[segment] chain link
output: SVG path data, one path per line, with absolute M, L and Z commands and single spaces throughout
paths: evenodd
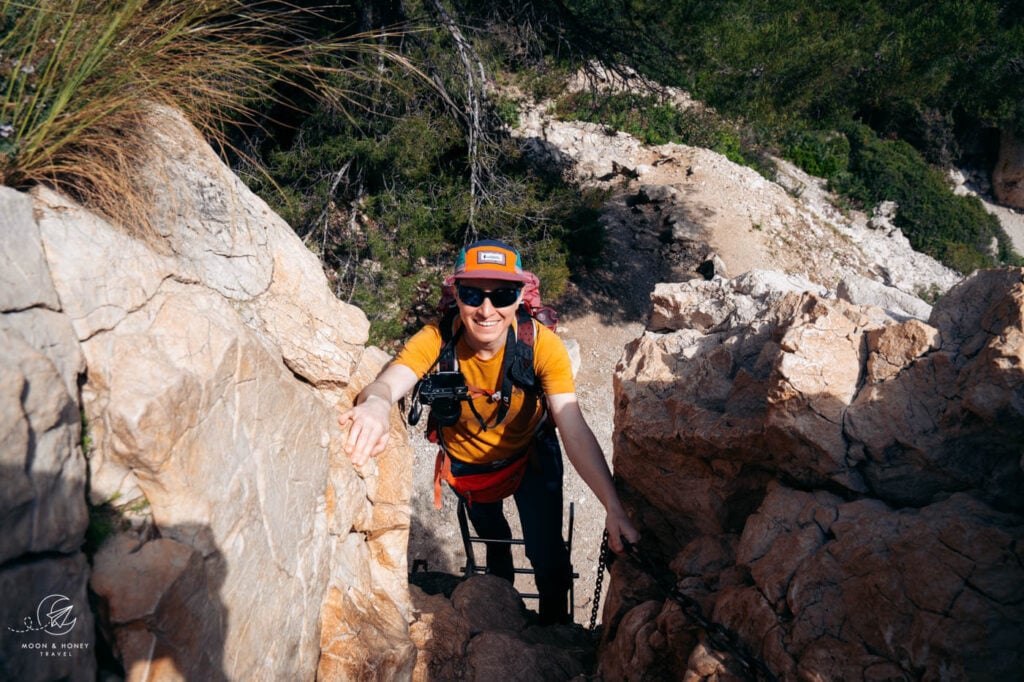
M 662 591 L 680 606 L 685 616 L 692 622 L 696 623 L 705 633 L 708 644 L 715 650 L 729 652 L 740 666 L 748 679 L 757 682 L 777 682 L 777 677 L 771 672 L 763 661 L 749 653 L 736 633 L 704 616 L 702 608 L 698 601 L 687 595 L 679 588 L 675 577 L 656 565 L 647 557 L 641 554 L 637 545 L 628 542 L 623 539 L 627 556 L 632 560 L 646 573 L 653 577 Z M 591 632 L 595 629 L 604 574 L 609 562 L 608 532 L 605 530 L 602 541 L 590 625 Z
M 609 535 L 607 529 L 605 529 L 603 535 L 599 556 L 599 561 L 597 569 L 595 588 L 592 604 L 592 608 L 589 629 L 592 633 L 596 628 L 597 620 L 604 576 L 608 563 L 608 555 L 609 551 L 608 542 Z
M 739 663 L 748 679 L 755 681 L 777 682 L 777 677 L 771 672 L 763 661 L 748 652 L 737 634 L 723 625 L 715 622 L 704 616 L 701 604 L 686 594 L 679 588 L 674 575 L 668 576 L 666 571 L 657 566 L 648 558 L 641 554 L 637 545 L 625 542 L 627 554 L 634 561 L 647 573 L 652 576 L 668 597 L 679 604 L 685 616 L 695 623 L 705 632 L 709 645 L 716 650 L 728 652 Z

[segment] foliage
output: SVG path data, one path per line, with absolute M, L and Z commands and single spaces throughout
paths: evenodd
M 994 0 L 911 2 L 904 0 L 843 0 L 817 4 L 794 0 L 732 0 L 712 3 L 699 0 L 639 0 L 627 4 L 606 0 L 576 0 L 567 4 L 593 20 L 613 15 L 612 22 L 632 21 L 642 16 L 649 32 L 670 45 L 667 56 L 633 63 L 642 72 L 662 77 L 667 84 L 684 87 L 725 115 L 757 127 L 759 140 L 813 174 L 833 179 L 833 186 L 847 193 L 850 199 L 869 205 L 880 197 L 899 198 L 901 224 L 913 244 L 961 271 L 984 265 L 1019 262 L 999 224 L 975 201 L 956 197 L 938 169 L 928 169 L 925 161 L 943 168 L 969 157 L 972 162 L 990 151 L 980 146 L 977 132 L 990 126 L 1024 132 L 1024 5 Z M 868 126 L 879 136 L 865 144 L 862 133 L 848 133 L 860 124 Z M 999 241 L 997 261 L 989 255 L 993 237 Z M 894 144 L 898 138 L 914 148 Z
M 786 134 L 783 143 L 783 155 L 811 175 L 822 178 L 832 178 L 849 166 L 850 145 L 846 136 L 834 131 L 796 130 Z
M 154 151 L 144 140 L 145 121 L 156 104 L 179 110 L 213 140 L 225 143 L 224 125 L 255 115 L 254 104 L 262 96 L 268 83 L 288 78 L 300 88 L 313 88 L 321 78 L 314 72 L 310 80 L 310 55 L 320 51 L 377 49 L 357 40 L 311 45 L 288 32 L 289 22 L 302 12 L 286 3 L 237 0 L 190 2 L 183 0 L 39 0 L 35 2 L 0 1 L 0 183 L 20 187 L 44 182 L 62 189 L 127 226 L 146 224 L 147 195 L 137 178 L 145 155 Z M 327 94 L 340 99 L 345 94 L 338 91 Z
M 432 86 L 413 76 L 390 72 L 397 87 L 382 90 L 373 83 L 353 81 L 341 74 L 334 86 L 345 89 L 358 105 L 343 112 L 328 106 L 317 107 L 288 144 L 266 144 L 263 153 L 272 182 L 256 173 L 245 176 L 250 185 L 270 202 L 320 256 L 337 295 L 361 308 L 371 320 L 371 343 L 389 347 L 416 329 L 433 310 L 444 274 L 450 271 L 460 246 L 477 237 L 501 238 L 520 248 L 526 265 L 541 277 L 544 298 L 555 299 L 564 291 L 572 265 L 584 264 L 599 251 L 603 236 L 593 197 L 565 183 L 559 171 L 534 167 L 503 130 L 514 103 L 500 100 L 484 110 L 484 135 L 476 141 L 477 166 L 471 165 L 465 120 L 453 115 L 447 100 L 465 96 L 447 33 L 418 30 L 418 62 L 431 64 L 440 81 Z M 470 182 L 474 169 L 482 169 L 475 204 Z
M 110 498 L 99 504 L 88 503 L 88 523 L 85 534 L 82 549 L 89 557 L 93 557 L 108 538 L 131 528 L 133 518 L 145 517 L 151 514 L 149 501 L 144 495 L 126 502 L 120 501 L 121 493 L 114 493 Z
M 675 84 L 692 88 L 701 99 L 728 113 L 777 122 L 795 118 L 828 126 L 857 116 L 878 129 L 893 123 L 903 129 L 923 123 L 918 118 L 939 110 L 988 125 L 1024 128 L 1024 85 L 1019 77 L 1023 67 L 1020 45 L 1024 43 L 1024 6 L 999 0 L 937 0 L 928 4 L 903 0 L 842 0 L 826 3 L 810 3 L 799 0 L 735 0 L 713 3 L 696 0 L 648 0 L 636 3 L 645 7 L 650 31 L 664 37 L 681 61 L 640 66 L 661 70 L 674 69 Z M 623 13 L 612 0 L 581 0 L 569 4 L 591 15 Z
M 965 274 L 979 268 L 997 265 L 997 257 L 1007 258 L 1010 241 L 996 218 L 988 213 L 976 197 L 966 197 L 953 194 L 949 182 L 939 170 L 928 164 L 920 154 L 905 141 L 880 139 L 865 125 L 851 125 L 844 135 L 849 144 L 849 162 L 846 168 L 831 175 L 833 188 L 868 208 L 888 199 L 899 204 L 896 222 L 916 249 L 932 256 Z M 998 240 L 1000 251 L 995 257 L 989 252 L 993 240 Z

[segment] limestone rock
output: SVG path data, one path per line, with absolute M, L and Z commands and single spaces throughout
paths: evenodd
M 1018 548 L 1024 529 L 1024 450 L 1024 268 L 980 272 L 953 288 L 934 308 L 928 320 L 897 321 L 873 305 L 856 305 L 815 293 L 752 287 L 734 280 L 661 286 L 654 298 L 664 320 L 629 346 L 615 373 L 616 435 L 614 467 L 644 533 L 644 551 L 671 568 L 682 587 L 778 675 L 811 679 L 924 678 L 1003 679 L 1022 666 L 1024 603 L 1018 593 L 1024 579 Z M 653 596 L 634 575 L 625 584 L 614 573 L 604 623 L 617 634 L 603 644 L 601 668 L 623 672 L 653 660 L 667 678 L 697 679 L 708 657 L 684 642 L 690 654 L 668 661 L 664 596 Z M 735 661 L 725 660 L 725 674 L 736 674 Z
M 526 622 L 522 600 L 511 584 L 506 580 L 490 575 L 479 575 L 462 582 L 454 591 L 451 600 L 454 608 L 463 618 L 473 633 L 491 630 L 505 630 L 517 633 L 525 628 Z
M 992 173 L 993 192 L 1001 204 L 1018 209 L 1024 209 L 1024 142 L 1010 131 L 1005 129 L 1000 132 L 1000 147 L 997 161 Z
M 4 225 L 0 233 L 0 262 L 6 265 L 0 271 L 0 312 L 18 311 L 41 305 L 54 311 L 60 308 L 50 275 L 47 269 L 40 240 L 38 227 L 33 216 L 32 201 L 28 196 L 7 187 L 0 186 L 0 224 Z
M 228 675 L 223 659 L 229 621 L 225 607 L 219 596 L 227 569 L 220 555 L 207 556 L 187 545 L 171 539 L 161 538 L 142 543 L 132 534 L 122 534 L 109 539 L 95 558 L 95 572 L 90 586 L 102 600 L 115 636 L 114 650 L 125 669 L 128 680 L 158 679 L 163 680 L 222 679 Z
M 916 319 L 927 320 L 931 313 L 932 307 L 920 298 L 868 278 L 852 274 L 843 278 L 837 286 L 836 294 L 839 298 L 858 305 L 874 305 L 880 307 L 890 316 L 897 320 Z
M 467 680 L 478 682 L 500 679 L 509 679 L 510 675 L 524 682 L 545 682 L 551 680 L 570 680 L 586 672 L 578 662 L 555 647 L 528 643 L 509 631 L 493 630 L 483 633 L 472 639 L 467 648 Z
M 81 549 L 88 521 L 85 499 L 86 462 L 81 449 L 82 427 L 78 397 L 78 382 L 86 366 L 70 321 L 61 313 L 59 300 L 48 269 L 30 197 L 0 186 L 0 264 L 0 460 L 0 595 L 0 629 L 0 678 L 22 680 L 95 679 L 95 635 L 87 592 L 88 563 Z
M 411 588 L 414 610 L 414 620 L 411 630 L 419 654 L 413 680 L 469 680 L 482 682 L 495 679 L 535 680 L 539 681 L 575 679 L 593 669 L 594 644 L 588 632 L 576 625 L 562 625 L 545 627 L 530 625 L 521 599 L 509 582 L 491 575 L 476 575 L 459 582 L 448 599 L 442 594 L 428 594 L 416 586 Z M 435 579 L 423 584 L 441 582 Z
M 32 265 L 45 255 L 42 275 L 27 270 L 10 281 L 1 328 L 5 351 L 0 359 L 5 455 L 21 474 L 3 478 L 6 541 L 13 551 L 78 551 L 84 526 L 84 461 L 78 447 L 80 409 L 88 418 L 90 500 L 117 514 L 145 508 L 145 518 L 128 532 L 108 540 L 97 559 L 92 581 L 110 618 L 104 625 L 131 678 L 153 673 L 170 679 L 358 678 L 368 669 L 388 678 L 410 675 L 416 654 L 409 635 L 410 606 L 406 584 L 405 547 L 409 524 L 410 451 L 395 419 L 394 447 L 357 472 L 342 452 L 336 410 L 351 403 L 353 378 L 364 382 L 381 368 L 387 357 L 363 347 L 369 326 L 363 313 L 334 299 L 318 263 L 290 230 L 221 163 L 197 133 L 173 112 L 156 111 L 153 122 L 152 178 L 160 184 L 151 234 L 133 237 L 51 190 L 36 189 L 33 210 L 9 209 L 38 219 L 36 248 L 0 241 L 3 253 Z M 51 294 L 27 295 L 51 279 Z
M 38 311 L 0 315 L 0 344 L 6 351 L 0 355 L 0 493 L 0 517 L 5 531 L 0 535 L 0 564 L 22 555 L 52 552 L 75 553 L 80 549 L 88 519 L 85 503 L 85 462 L 80 447 L 81 423 L 76 399 L 71 395 L 54 362 L 32 345 L 18 331 L 23 317 L 47 317 L 53 324 L 68 323 L 56 314 Z M 75 343 L 61 348 L 70 362 L 81 358 Z
M 463 679 L 465 675 L 465 649 L 470 637 L 470 629 L 465 619 L 457 612 L 449 599 L 440 594 L 428 594 L 416 586 L 410 586 L 411 598 L 414 605 L 414 620 L 410 629 L 418 654 L 413 679 L 418 681 Z

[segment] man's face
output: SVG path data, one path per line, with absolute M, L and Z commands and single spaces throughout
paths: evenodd
M 475 350 L 487 349 L 496 351 L 504 345 L 508 328 L 515 319 L 515 313 L 520 299 L 521 283 L 490 279 L 464 279 L 456 282 L 457 303 L 467 339 Z M 497 298 L 499 304 L 511 301 L 505 305 L 496 305 L 492 298 Z M 481 293 L 490 294 L 482 298 Z

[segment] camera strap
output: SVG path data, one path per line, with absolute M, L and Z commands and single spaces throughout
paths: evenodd
M 496 390 L 492 392 L 480 387 L 466 386 L 472 395 L 484 397 L 498 404 L 493 423 L 488 424 L 476 407 L 472 399 L 468 400 L 470 409 L 484 431 L 494 428 L 504 422 L 510 408 L 514 387 L 517 383 L 527 391 L 536 391 L 536 378 L 533 372 L 533 344 L 535 336 L 534 321 L 524 307 L 517 310 L 516 330 L 509 326 L 503 352 L 502 365 Z M 435 371 L 442 372 L 458 372 L 459 368 L 456 345 L 465 329 L 461 326 L 456 327 L 457 315 L 452 312 L 444 316 L 439 326 L 442 338 L 442 345 L 438 356 L 424 377 Z M 407 420 L 410 425 L 418 423 L 422 409 L 418 396 L 423 379 L 414 388 L 412 402 Z M 442 427 L 438 424 L 434 427 L 439 435 Z
M 419 394 L 424 378 L 434 371 L 458 371 L 458 361 L 455 347 L 463 331 L 462 326 L 452 334 L 451 330 L 454 320 L 445 320 L 442 324 L 442 338 L 446 335 L 450 337 L 443 343 L 438 356 L 422 378 L 416 383 L 411 396 L 411 403 L 406 422 L 411 426 L 417 425 L 421 417 L 422 411 L 422 405 L 419 400 Z M 446 326 L 448 334 L 444 333 Z

